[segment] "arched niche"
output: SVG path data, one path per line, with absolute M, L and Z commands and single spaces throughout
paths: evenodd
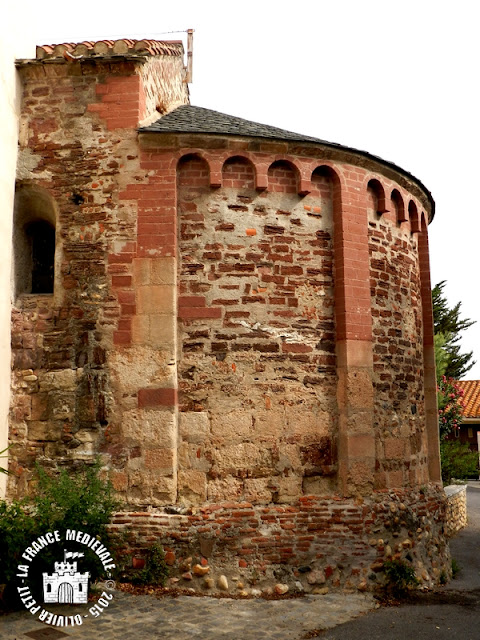
M 422 232 L 423 232 L 427 231 L 428 225 L 427 218 L 425 213 L 422 209 L 422 211 L 420 215 L 420 228 Z
M 408 218 L 405 213 L 405 206 L 403 198 L 400 193 L 397 189 L 393 189 L 391 193 L 391 199 L 392 205 L 395 211 L 395 215 L 397 224 L 401 224 L 403 222 L 407 222 Z
M 318 213 L 321 213 L 322 218 L 326 224 L 333 224 L 333 210 L 334 188 L 334 181 L 331 169 L 325 166 L 316 167 L 312 173 L 310 181 L 310 192 L 305 201 L 308 205 L 312 200 L 313 209 L 311 214 L 309 209 L 308 215 L 315 215 L 318 207 Z
M 326 193 L 327 185 L 328 183 L 332 199 L 333 210 L 336 217 L 341 217 L 342 213 L 342 197 L 341 199 L 342 187 L 340 177 L 334 169 L 326 165 L 320 165 L 313 170 L 311 179 L 312 189 L 312 195 L 318 193 L 322 194 L 322 189 L 321 185 L 323 184 L 323 193 Z
M 14 272 L 13 276 L 15 297 L 24 294 L 53 294 L 55 280 L 57 207 L 54 199 L 48 191 L 40 187 L 32 185 L 19 185 L 16 190 L 15 197 L 13 235 Z
M 226 188 L 255 189 L 255 170 L 253 165 L 249 159 L 241 156 L 234 156 L 227 159 L 223 165 L 222 170 L 222 185 Z
M 186 154 L 179 159 L 177 166 L 177 183 L 179 187 L 210 187 L 210 170 L 207 162 L 201 156 L 191 153 L 193 154 Z
M 271 164 L 268 170 L 268 189 L 270 192 L 274 192 L 294 194 L 298 194 L 298 186 L 299 178 L 297 169 L 290 162 L 283 160 L 278 160 Z
M 371 179 L 368 183 L 367 188 L 369 199 L 374 212 L 375 213 L 380 216 L 388 211 L 386 206 L 385 191 L 382 184 L 376 179 Z
M 419 213 L 416 205 L 413 200 L 410 200 L 408 207 L 408 216 L 410 221 L 411 231 L 412 233 L 416 233 L 420 232 L 420 226 Z
M 333 188 L 331 171 L 329 167 L 323 166 L 319 166 L 313 172 L 311 178 L 311 195 L 321 198 L 321 200 L 331 200 Z

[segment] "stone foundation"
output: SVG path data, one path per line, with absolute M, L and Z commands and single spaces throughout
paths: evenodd
M 124 566 L 127 574 L 132 565 L 138 567 L 146 549 L 156 542 L 163 544 L 170 569 L 170 586 L 213 592 L 218 591 L 241 592 L 246 595 L 257 595 L 287 585 L 290 591 L 321 593 L 333 588 L 360 590 L 373 590 L 384 582 L 383 563 L 387 560 L 398 559 L 413 565 L 421 586 L 430 588 L 450 573 L 450 557 L 444 531 L 446 501 L 443 490 L 435 485 L 421 490 L 407 491 L 380 491 L 368 498 L 354 499 L 305 496 L 293 504 L 255 506 L 247 502 L 226 502 L 209 505 L 183 513 L 152 512 L 138 513 L 117 513 L 110 528 L 112 532 L 126 534 L 127 542 L 117 561 Z

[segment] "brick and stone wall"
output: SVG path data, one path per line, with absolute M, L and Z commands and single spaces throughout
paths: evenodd
M 447 497 L 446 505 L 445 526 L 445 532 L 448 538 L 449 537 L 453 536 L 467 525 L 467 489 L 466 485 L 450 485 L 445 488 L 445 493 Z
M 129 559 L 157 539 L 164 543 L 179 581 L 196 564 L 232 582 L 237 577 L 266 586 L 274 580 L 308 590 L 329 586 L 369 588 L 381 580 L 381 559 L 394 557 L 412 562 L 425 585 L 436 581 L 449 568 L 443 528 L 444 498 L 440 488 L 427 225 L 433 215 L 431 198 L 421 183 L 398 168 L 359 152 L 320 143 L 213 134 L 137 133 L 136 126 L 189 101 L 180 57 L 98 57 L 22 64 L 25 84 L 17 181 L 15 286 L 12 318 L 11 497 L 30 491 L 35 460 L 50 468 L 75 467 L 100 455 L 127 510 L 116 518 L 113 526 L 132 535 L 125 557 Z M 20 286 L 19 277 L 28 268 L 19 251 L 26 222 L 39 218 L 56 228 L 55 275 L 52 293 L 32 294 Z
M 413 566 L 421 585 L 427 587 L 437 584 L 441 574 L 449 575 L 450 556 L 443 529 L 445 514 L 445 496 L 441 488 L 410 491 L 383 491 L 363 500 L 306 496 L 288 505 L 271 504 L 256 506 L 250 502 L 220 502 L 189 510 L 183 514 L 159 513 L 119 513 L 114 518 L 110 531 L 127 534 L 127 541 L 118 559 L 128 570 L 134 558 L 141 561 L 146 548 L 154 542 L 163 544 L 170 573 L 169 585 L 204 592 L 227 590 L 248 595 L 271 592 L 274 587 L 292 592 L 324 593 L 335 588 L 371 590 L 384 584 L 383 563 L 387 560 L 399 560 Z
M 28 63 L 19 69 L 25 84 L 21 122 L 15 221 L 18 234 L 29 217 L 45 217 L 54 224 L 56 237 L 55 282 L 53 295 L 22 294 L 18 281 L 14 284 L 12 317 L 13 391 L 10 426 L 12 478 L 11 495 L 22 495 L 28 485 L 36 458 L 51 466 L 78 463 L 103 451 L 114 463 L 123 468 L 126 462 L 139 456 L 138 442 L 148 443 L 149 428 L 155 443 L 150 459 L 158 455 L 158 442 L 164 442 L 158 421 L 142 419 L 142 385 L 135 382 L 135 369 L 149 376 L 169 377 L 168 357 L 162 354 L 155 339 L 131 351 L 116 352 L 116 346 L 131 341 L 132 333 L 147 316 L 143 300 L 150 297 L 149 281 L 135 292 L 131 282 L 136 273 L 148 271 L 141 259 L 133 260 L 141 222 L 137 217 L 137 203 L 132 203 L 129 192 L 149 180 L 148 171 L 140 167 L 136 127 L 157 112 L 154 97 L 166 110 L 188 100 L 181 58 L 158 57 L 154 59 L 87 59 L 81 62 Z M 168 500 L 174 499 L 175 492 L 171 486 L 161 487 L 154 477 L 155 491 Z M 133 444 L 126 450 L 125 439 L 119 444 L 119 423 L 128 430 Z M 16 280 L 22 277 L 21 251 L 17 250 L 14 268 Z M 135 439 L 134 430 L 140 420 L 145 431 Z M 163 282 L 167 276 L 152 274 L 152 283 Z M 119 472 L 116 484 L 121 488 L 122 476 Z M 138 305 L 137 326 L 132 322 Z M 129 494 L 135 499 L 134 485 Z M 171 484 L 172 468 L 167 472 Z
M 376 474 L 378 486 L 402 486 L 414 479 L 420 482 L 428 482 L 428 445 L 426 433 L 423 355 L 423 327 L 418 240 L 418 231 L 412 229 L 412 221 L 408 219 L 400 222 L 401 215 L 394 200 L 390 211 L 378 215 L 378 200 L 373 190 L 369 188 L 369 232 L 370 278 L 372 309 L 374 411 L 374 425 L 376 437 Z

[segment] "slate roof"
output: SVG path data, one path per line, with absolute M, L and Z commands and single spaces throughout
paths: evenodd
M 476 418 L 480 419 L 480 380 L 470 380 L 468 381 L 458 381 L 457 383 L 464 393 L 462 400 L 464 404 L 463 417 L 467 419 Z
M 181 105 L 148 126 L 139 128 L 139 133 L 178 133 L 215 134 L 259 138 L 264 139 L 313 143 L 348 152 L 368 158 L 387 166 L 402 174 L 417 184 L 427 196 L 431 204 L 432 220 L 435 212 L 435 203 L 431 194 L 419 179 L 393 163 L 382 159 L 370 153 L 302 134 L 255 122 L 201 107 L 190 105 Z
M 196 133 L 231 135 L 295 141 L 320 143 L 340 147 L 319 139 L 251 121 L 204 108 L 190 105 L 182 105 L 150 125 L 139 130 L 143 132 Z

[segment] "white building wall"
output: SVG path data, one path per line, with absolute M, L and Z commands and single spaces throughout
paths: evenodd
M 11 362 L 10 337 L 11 287 L 12 229 L 12 219 L 17 151 L 19 114 L 21 95 L 21 87 L 19 77 L 15 69 L 14 62 L 16 58 L 35 58 L 35 44 L 33 34 L 29 31 L 27 22 L 22 14 L 22 3 L 0 3 L 0 451 L 6 448 L 8 435 L 8 417 L 10 394 L 10 366 Z M 5 495 L 6 475 L 0 473 L 0 497 Z M 7 459 L 3 457 L 0 461 L 0 466 L 6 467 Z

